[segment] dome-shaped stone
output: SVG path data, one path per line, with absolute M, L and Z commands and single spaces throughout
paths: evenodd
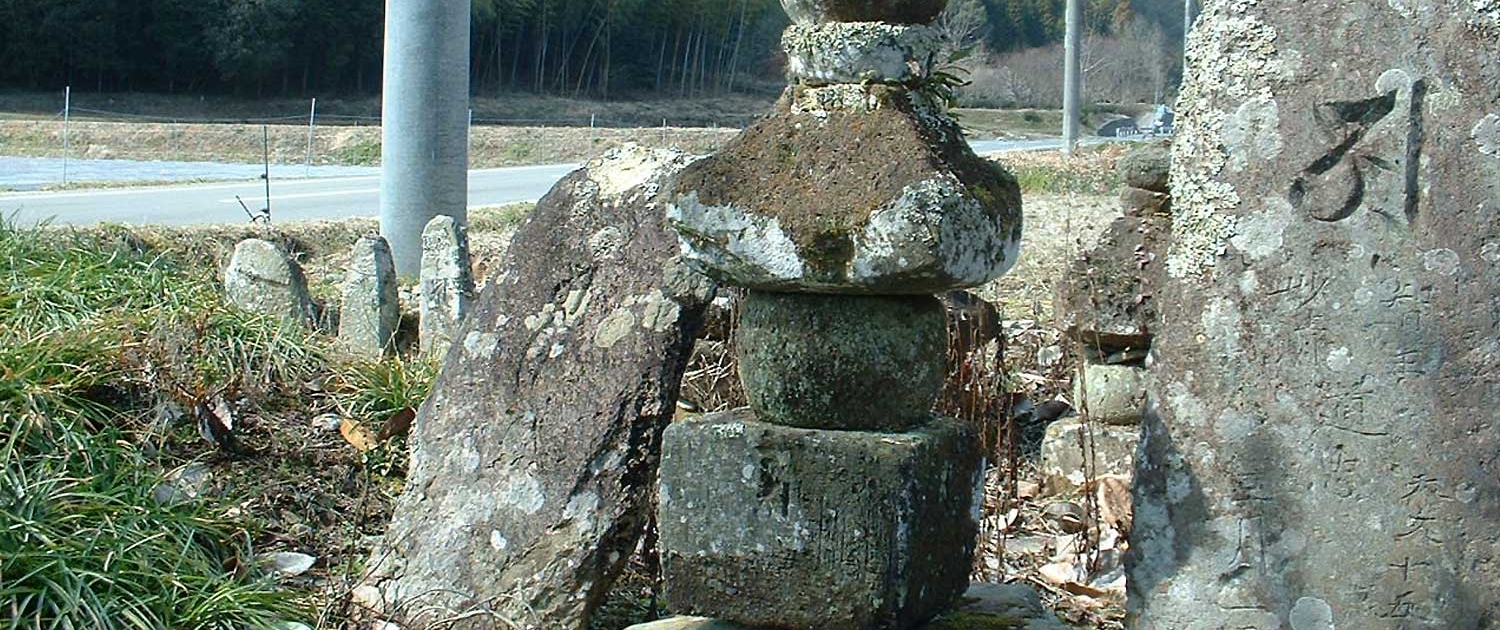
M 897 24 L 929 24 L 946 8 L 947 0 L 782 0 L 783 7 L 792 20 L 801 25 L 811 25 L 829 22 L 887 22 Z

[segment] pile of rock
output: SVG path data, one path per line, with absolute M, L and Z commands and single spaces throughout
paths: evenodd
M 1169 226 L 1170 197 L 1167 180 L 1170 159 L 1166 149 L 1154 146 L 1135 150 L 1122 157 L 1118 166 L 1127 186 L 1120 196 L 1125 216 L 1114 221 L 1096 246 L 1073 262 L 1066 281 L 1060 285 L 1055 303 L 1061 329 L 1082 351 L 1082 365 L 1074 381 L 1073 402 L 1080 414 L 1048 425 L 1042 448 L 1042 472 L 1048 492 L 1063 493 L 1075 490 L 1092 478 L 1102 475 L 1132 476 L 1146 399 L 1147 381 L 1146 364 L 1157 319 L 1149 275 L 1153 262 L 1153 244 L 1161 240 Z
M 725 284 L 747 288 L 739 318 L 737 357 L 750 408 L 683 420 L 665 431 L 660 476 L 660 543 L 667 600 L 679 611 L 753 627 L 846 629 L 915 628 L 952 605 L 967 590 L 983 461 L 973 426 L 930 414 L 945 377 L 946 311 L 933 294 L 982 284 L 1006 272 L 1016 260 L 1021 228 L 1019 188 L 1011 175 L 972 154 L 938 97 L 918 87 L 936 40 L 925 25 L 946 5 L 942 0 L 784 0 L 794 23 L 783 40 L 794 79 L 772 113 L 734 139 L 722 152 L 688 167 L 674 180 L 667 217 L 680 236 L 685 260 Z
M 394 353 L 401 320 L 399 289 L 390 247 L 382 236 L 366 235 L 354 244 L 342 286 L 342 297 L 337 316 L 337 336 L 341 346 L 352 356 L 376 360 Z M 433 219 L 424 230 L 420 290 L 421 349 L 425 353 L 441 356 L 451 343 L 474 292 L 465 228 L 445 215 Z M 312 327 L 319 321 L 318 309 L 308 289 L 306 277 L 298 263 L 281 247 L 267 240 L 250 238 L 238 243 L 223 278 L 229 302 L 248 311 L 280 319 L 291 326 Z

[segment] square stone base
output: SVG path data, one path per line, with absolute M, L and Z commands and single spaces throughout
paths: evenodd
M 912 629 L 953 604 L 966 589 L 976 538 L 983 470 L 980 444 L 971 425 L 939 417 L 905 434 L 800 429 L 757 422 L 746 409 L 677 422 L 665 431 L 660 478 L 660 543 L 668 605 L 677 612 L 711 617 L 750 626 L 815 630 Z

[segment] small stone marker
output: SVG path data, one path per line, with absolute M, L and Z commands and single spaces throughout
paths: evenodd
M 419 278 L 421 299 L 419 343 L 422 353 L 440 356 L 447 352 L 462 321 L 469 309 L 474 290 L 466 227 L 451 217 L 444 215 L 436 217 L 428 223 L 422 234 L 422 258 Z
M 468 627 L 581 630 L 637 546 L 649 516 L 662 430 L 673 415 L 679 384 L 713 283 L 678 262 L 676 239 L 666 230 L 656 192 L 688 162 L 683 154 L 627 147 L 611 152 L 562 180 L 543 198 L 515 236 L 498 279 L 483 291 L 414 427 L 411 473 L 383 542 L 372 555 L 370 573 L 355 594 L 359 604 L 402 619 L 404 627 L 421 628 L 472 613 Z M 490 612 L 512 623 L 498 623 Z
M 399 295 L 394 264 L 389 246 L 382 236 L 369 235 L 360 238 L 353 247 L 343 287 L 343 301 L 339 319 L 338 336 L 341 345 L 349 352 L 367 359 L 378 359 L 394 351 L 394 338 L 400 323 Z
M 1021 232 L 1019 187 L 1009 173 L 975 156 L 936 95 L 907 87 L 931 57 L 935 40 L 925 25 L 944 8 L 943 0 L 783 0 L 795 22 L 783 39 L 794 79 L 772 113 L 673 180 L 668 217 L 682 240 L 683 258 L 722 282 L 750 289 L 740 312 L 739 365 L 750 408 L 677 422 L 664 434 L 659 526 L 666 599 L 676 611 L 754 627 L 859 630 L 916 628 L 954 604 L 966 588 L 978 525 L 976 498 L 984 473 L 974 428 L 930 413 L 945 376 L 945 310 L 933 293 L 983 284 L 1014 265 Z
M 247 311 L 279 318 L 286 322 L 302 326 L 309 326 L 314 319 L 314 308 L 302 270 L 280 247 L 260 239 L 247 239 L 237 244 L 224 276 L 225 291 L 230 302 Z

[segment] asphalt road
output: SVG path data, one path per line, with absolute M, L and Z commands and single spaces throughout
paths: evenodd
M 56 224 L 88 224 L 102 222 L 175 225 L 242 222 L 249 219 L 236 196 L 252 211 L 265 206 L 265 190 L 262 181 L 55 192 L 29 192 L 0 194 L 0 214 L 22 226 L 47 221 Z M 273 170 L 271 197 L 272 218 L 277 222 L 371 216 L 379 214 L 379 172 L 352 176 L 296 179 L 279 179 Z M 470 171 L 469 204 L 473 207 L 537 200 L 577 165 L 548 165 Z M 972 141 L 971 146 L 978 153 L 997 153 L 1061 148 L 1061 139 L 1018 141 Z M 19 165 L 31 163 L 18 160 L 9 174 L 21 173 Z M 1111 141 L 1101 138 L 1089 138 L 1087 144 Z M 90 166 L 108 170 L 108 163 Z
M 262 181 L 247 182 L 73 191 L 63 192 L 0 194 L 0 212 L 18 225 L 31 225 L 44 221 L 59 224 L 88 224 L 101 222 L 174 225 L 241 222 L 249 220 L 236 195 L 253 211 L 265 206 L 265 189 Z M 379 215 L 379 175 L 364 176 L 305 179 L 272 180 L 271 199 L 272 218 L 277 222 Z M 537 200 L 577 165 L 550 165 L 470 171 L 469 204 L 473 207 Z

